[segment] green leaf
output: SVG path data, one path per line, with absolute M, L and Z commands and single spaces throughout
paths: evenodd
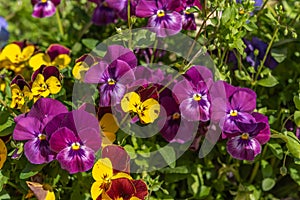
M 15 125 L 15 123 L 12 117 L 8 117 L 6 122 L 4 124 L 0 124 L 0 136 L 5 136 L 11 134 L 13 132 Z
M 46 164 L 39 165 L 35 165 L 30 163 L 27 163 L 25 167 L 20 174 L 20 179 L 26 179 L 35 175 L 40 171 L 42 170 L 42 169 Z
M 191 13 L 195 13 L 200 11 L 200 9 L 196 6 L 192 6 L 194 7 L 190 7 L 187 11 L 186 9 L 186 12 Z
M 300 186 L 300 166 L 293 164 L 288 167 L 289 171 L 289 173 L 292 179 Z
M 263 178 L 267 178 L 272 176 L 273 172 L 273 168 L 272 167 L 267 161 L 263 160 L 261 162 L 262 169 L 261 169 L 263 177 Z
M 296 108 L 299 110 L 300 110 L 300 97 L 298 96 L 294 96 L 293 100 Z
M 297 126 L 298 127 L 300 127 L 300 111 L 295 111 L 294 115 L 294 119 L 295 123 Z
M 264 179 L 263 179 L 262 183 L 262 187 L 263 191 L 268 191 L 270 190 L 275 186 L 276 182 L 274 179 L 270 178 L 266 178 Z
M 7 191 L 6 190 L 2 190 L 2 192 L 0 189 L 1 193 L 0 191 L 0 199 L 3 200 L 10 200 L 11 198 Z
M 271 56 L 279 63 L 283 62 L 286 58 L 287 56 L 287 48 L 282 48 L 280 49 L 272 49 L 271 52 Z
M 197 194 L 199 192 L 200 186 L 200 182 L 198 176 L 195 174 L 191 174 L 191 176 L 189 176 L 187 181 L 189 186 L 189 189 L 192 194 Z
M 93 49 L 96 47 L 99 42 L 98 40 L 90 38 L 84 38 L 86 39 L 82 39 L 82 43 L 88 48 L 92 50 Z
M 5 185 L 6 184 L 9 179 L 9 178 L 2 174 L 2 170 L 0 170 L 0 192 L 2 189 L 4 184 Z
M 283 151 L 281 145 L 277 143 L 268 142 L 267 144 L 269 148 L 270 148 L 272 152 L 277 158 L 281 160 L 283 157 Z
M 286 144 L 289 151 L 295 158 L 300 158 L 300 143 L 299 139 L 295 136 L 293 132 L 288 132 L 288 134 L 286 138 L 287 138 L 287 142 Z
M 172 168 L 174 168 L 176 164 L 176 154 L 174 148 L 170 146 L 163 146 L 165 147 L 161 148 L 158 150 L 168 165 Z
M 223 12 L 222 15 L 221 22 L 224 24 L 230 20 L 232 13 L 233 15 L 232 8 L 231 7 L 227 7 Z
M 135 159 L 137 156 L 135 152 L 135 149 L 130 145 L 125 145 L 124 148 L 129 155 L 131 159 Z
M 168 173 L 173 174 L 171 173 L 182 174 L 186 174 L 190 173 L 190 171 L 187 166 L 178 166 L 180 167 L 170 168 L 164 168 L 160 170 L 159 171 L 163 173 Z
M 279 83 L 275 77 L 270 74 L 269 75 L 267 78 L 261 79 L 257 81 L 257 84 L 262 86 L 265 87 L 272 87 L 278 84 Z

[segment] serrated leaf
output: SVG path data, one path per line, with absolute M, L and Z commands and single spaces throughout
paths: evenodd
M 262 187 L 263 191 L 268 191 L 272 189 L 275 185 L 276 183 L 274 179 L 270 178 L 266 178 L 264 179 L 263 179 L 262 183 Z
M 278 84 L 279 83 L 275 77 L 270 74 L 269 75 L 267 78 L 261 79 L 257 81 L 257 84 L 264 87 L 272 87 Z
M 296 108 L 299 110 L 300 110 L 300 97 L 296 96 L 294 96 L 293 100 Z
M 20 174 L 20 179 L 26 179 L 35 175 L 40 171 L 42 170 L 42 168 L 47 164 L 36 165 L 29 163 L 27 163 L 25 167 Z
M 299 126 L 300 128 L 300 111 L 295 111 L 294 116 L 294 121 L 298 128 Z

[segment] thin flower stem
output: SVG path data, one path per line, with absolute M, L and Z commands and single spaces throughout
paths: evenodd
M 273 36 L 268 46 L 263 59 L 259 67 L 258 66 L 258 70 L 255 77 L 255 82 L 256 82 L 258 78 L 260 73 L 261 73 L 263 67 L 269 53 L 273 44 L 277 34 L 279 30 L 279 28 L 277 27 L 274 32 Z
M 253 182 L 258 172 L 260 164 L 261 164 L 262 159 L 266 153 L 267 149 L 267 145 L 265 145 L 263 149 L 263 151 L 260 158 L 260 162 L 256 162 L 254 167 L 250 178 L 249 181 L 250 184 Z
M 128 0 L 127 7 L 127 17 L 128 25 L 129 33 L 128 48 L 131 49 L 132 49 L 132 30 L 131 15 L 130 11 L 131 7 L 130 0 Z
M 78 40 L 77 38 L 78 42 L 83 36 L 87 30 L 91 27 L 92 23 L 91 21 L 87 23 L 81 30 L 78 35 Z
M 152 65 L 154 61 L 155 55 L 155 53 L 157 49 L 158 41 L 156 37 L 154 44 L 153 49 L 153 50 L 150 61 L 150 65 Z
M 0 100 L 0 104 L 1 104 L 11 113 L 13 117 L 16 117 L 17 116 L 10 108 L 1 98 Z
M 62 37 L 64 37 L 64 32 L 61 20 L 58 8 L 56 11 L 56 18 L 59 30 Z

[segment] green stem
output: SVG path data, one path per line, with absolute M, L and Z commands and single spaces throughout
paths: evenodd
M 274 41 L 279 30 L 279 28 L 276 28 L 274 32 L 273 36 L 268 46 L 263 59 L 259 67 L 258 66 L 258 70 L 255 77 L 255 82 L 256 82 L 263 68 L 265 62 L 270 51 Z
M 152 65 L 154 61 L 155 55 L 156 50 L 157 50 L 158 41 L 159 40 L 155 39 L 154 46 L 153 45 L 153 50 L 150 61 L 150 65 Z
M 131 17 L 130 8 L 131 10 L 130 6 L 131 8 L 130 0 L 128 0 L 127 5 L 127 17 L 128 25 L 129 33 L 128 48 L 131 49 L 132 49 L 132 30 Z
M 88 22 L 81 30 L 78 35 L 78 37 L 77 41 L 78 41 L 82 38 L 85 33 L 90 27 L 92 24 L 92 22 Z
M 260 162 L 256 162 L 251 175 L 249 181 L 250 184 L 253 182 L 258 172 L 260 164 L 261 164 L 262 159 L 264 156 L 267 150 L 267 145 L 265 145 L 262 153 L 260 158 Z
M 13 110 L 11 110 L 9 106 L 1 99 L 0 100 L 0 104 L 1 104 L 11 113 L 13 117 L 16 117 L 18 115 L 14 113 Z
M 61 20 L 58 8 L 56 11 L 56 18 L 59 30 L 62 37 L 64 37 L 64 32 Z

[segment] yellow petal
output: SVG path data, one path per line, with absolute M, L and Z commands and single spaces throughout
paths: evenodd
M 44 81 L 44 76 L 42 74 L 38 74 L 32 85 L 32 92 L 33 96 L 41 96 L 45 97 L 49 96 L 50 92 L 47 85 Z
M 125 178 L 131 180 L 132 180 L 132 177 L 128 174 L 126 173 L 120 172 L 116 174 L 111 178 L 114 179 Z
M 121 106 L 124 112 L 130 112 L 128 111 L 137 112 L 136 107 L 141 104 L 140 97 L 137 93 L 133 92 L 131 92 L 126 94 L 125 94 L 121 101 Z
M 33 45 L 29 45 L 24 48 L 23 49 L 21 53 L 22 61 L 25 61 L 29 59 L 33 54 L 35 49 Z
M 137 197 L 131 197 L 130 200 L 141 200 Z
M 55 195 L 53 191 L 48 191 L 48 192 L 46 196 L 45 200 L 55 200 Z
M 52 65 L 59 66 L 59 68 L 60 70 L 66 67 L 71 61 L 71 59 L 69 55 L 65 54 L 61 54 L 57 56 L 52 63 Z
M 0 169 L 2 168 L 6 160 L 7 156 L 7 149 L 5 144 L 1 138 L 0 140 Z
M 160 111 L 160 106 L 158 102 L 155 99 L 151 98 L 149 99 L 148 99 L 142 103 L 142 107 L 145 109 L 140 113 L 138 113 L 141 120 L 145 123 L 150 123 L 154 122 L 154 120 L 158 118 Z
M 100 123 L 101 131 L 103 135 L 102 142 L 104 145 L 111 144 L 115 141 L 116 137 L 116 134 L 114 134 L 118 131 L 119 127 L 116 119 L 111 113 L 107 113 L 101 118 Z
M 112 178 L 113 174 L 113 170 L 111 161 L 107 158 L 102 158 L 104 159 L 99 159 L 95 164 L 92 170 L 92 174 L 93 178 L 97 181 L 101 181 L 107 179 L 107 180 Z
M 17 84 L 13 84 L 14 85 L 11 85 L 12 101 L 10 107 L 12 108 L 16 108 L 20 109 L 25 102 L 24 97 L 24 96 L 23 92 L 22 92 Z
M 7 58 L 12 62 L 14 63 L 18 63 L 19 62 L 19 58 L 21 55 L 21 51 L 20 47 L 16 44 L 9 44 L 6 46 L 5 47 L 2 52 L 2 56 L 6 57 Z
M 29 100 L 30 100 L 34 97 L 33 96 L 30 90 L 27 86 L 24 86 L 23 91 L 24 97 L 28 99 Z
M 95 200 L 103 193 L 103 189 L 101 188 L 102 182 L 97 181 L 93 183 L 91 187 L 91 195 L 93 200 Z
M 61 84 L 57 77 L 53 76 L 49 77 L 46 81 L 46 85 L 47 85 L 49 90 L 51 94 L 57 94 L 61 89 Z
M 74 77 L 75 78 L 79 80 L 83 78 L 82 75 L 85 72 L 90 68 L 83 62 L 77 62 L 73 68 L 72 71 L 72 73 Z
M 47 54 L 43 53 L 39 53 L 35 55 L 30 58 L 29 63 L 30 67 L 32 67 L 34 71 L 40 68 L 41 65 L 47 65 L 47 66 L 51 65 L 51 61 L 49 56 Z

